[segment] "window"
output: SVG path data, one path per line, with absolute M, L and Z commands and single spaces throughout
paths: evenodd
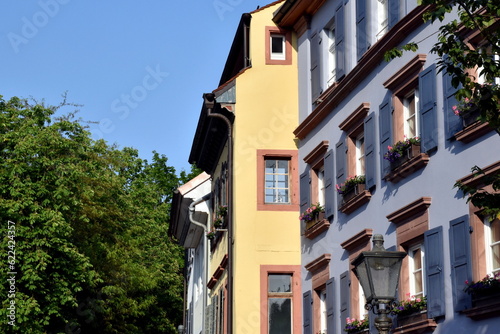
M 399 300 L 406 300 L 410 296 L 426 296 L 428 314 L 430 318 L 444 315 L 445 311 L 444 304 L 444 274 L 442 269 L 444 264 L 443 249 L 443 227 L 441 226 L 429 230 L 429 215 L 428 208 L 431 204 L 431 198 L 423 197 L 386 216 L 389 221 L 396 225 L 397 243 L 399 250 L 407 252 L 408 256 L 403 259 L 399 287 Z
M 336 82 L 336 49 L 335 26 L 335 22 L 332 22 L 325 30 L 328 40 L 328 77 L 327 86 L 330 86 Z
M 378 0 L 377 3 L 377 40 L 381 38 L 388 30 L 388 0 Z
M 366 300 L 361 285 L 352 270 L 349 270 L 340 275 L 340 283 L 341 293 L 340 297 L 341 313 L 341 328 L 345 328 L 347 317 L 358 319 L 363 319 L 368 313 L 364 307 L 366 303 Z M 349 260 L 350 264 L 361 252 L 370 250 L 371 248 L 370 241 L 373 234 L 373 229 L 365 229 L 340 244 L 342 245 L 340 246 L 348 252 Z
M 300 188 L 300 196 L 301 212 L 305 211 L 309 205 L 319 203 L 325 208 L 325 214 L 327 211 L 331 214 L 329 203 L 333 199 L 331 191 L 332 190 L 333 158 L 332 152 L 327 152 L 329 147 L 329 141 L 323 141 L 318 145 L 308 154 L 304 158 L 304 162 L 308 165 L 309 169 L 301 175 Z
M 341 193 L 337 192 L 338 203 L 340 211 L 347 214 L 369 201 L 371 195 L 368 190 L 375 185 L 375 180 L 374 176 L 375 172 L 374 147 L 374 118 L 372 112 L 369 116 L 370 103 L 363 103 L 358 107 L 346 119 L 339 124 L 339 128 L 346 133 L 346 138 L 337 143 L 336 148 L 336 184 L 341 188 L 348 177 L 365 177 L 365 181 L 362 185 L 366 185 L 364 192 L 357 192 L 358 189 L 350 188 L 348 190 L 354 190 Z M 353 199 L 352 205 L 345 205 Z M 355 196 L 355 200 L 351 195 Z
M 325 203 L 325 178 L 324 180 L 325 175 L 324 166 L 322 166 L 317 171 L 313 171 L 316 173 L 318 185 L 317 188 L 317 201 L 320 205 L 324 207 Z
M 299 179 L 297 173 L 298 155 L 297 150 L 257 150 L 257 210 L 280 211 L 299 211 L 298 201 Z
M 358 135 L 355 141 L 356 151 L 356 175 L 365 175 L 365 150 L 364 137 L 364 133 L 360 133 L 362 134 Z
M 326 24 L 322 30 L 314 31 L 309 38 L 310 44 L 310 61 L 311 103 L 314 109 L 321 102 L 318 98 L 323 92 L 327 88 L 333 85 L 341 79 L 345 74 L 345 59 L 346 57 L 344 35 L 344 5 L 342 2 L 335 11 L 334 17 Z
M 334 279 L 330 278 L 329 262 L 330 264 L 331 254 L 324 254 L 304 266 L 308 271 L 312 278 L 312 291 L 307 292 L 308 296 L 312 299 L 309 305 L 312 305 L 311 309 L 304 313 L 304 323 L 309 323 L 313 333 L 326 333 L 328 328 L 333 328 L 333 324 L 334 286 Z
M 266 37 L 265 50 L 266 65 L 288 65 L 292 64 L 292 57 L 291 32 L 275 27 L 269 26 L 265 28 Z
M 404 136 L 407 138 L 419 137 L 418 122 L 417 106 L 418 100 L 418 89 L 413 90 L 403 98 L 404 120 Z
M 289 159 L 278 159 L 270 158 L 265 160 L 265 203 L 289 203 Z
M 419 244 L 410 248 L 408 252 L 409 264 L 410 290 L 410 295 L 418 298 L 422 298 L 425 294 L 424 285 L 424 277 L 423 258 L 424 254 L 423 245 Z
M 327 300 L 327 296 L 326 289 L 322 289 L 319 294 L 320 312 L 319 332 L 322 333 L 326 333 L 327 329 L 327 306 L 326 304 Z
M 262 309 L 261 314 L 261 328 L 260 333 L 279 334 L 286 334 L 299 333 L 301 325 L 300 321 L 300 283 L 300 265 L 293 266 L 287 265 L 261 265 L 260 270 L 260 304 Z
M 436 90 L 435 65 L 431 65 L 427 68 L 422 70 L 427 55 L 420 54 L 416 56 L 383 84 L 389 91 L 387 97 L 380 106 L 379 112 L 381 163 L 382 176 L 386 181 L 396 182 L 422 168 L 428 163 L 429 155 L 421 155 L 437 148 L 438 139 Z M 420 152 L 414 152 L 410 156 L 410 161 L 403 167 L 398 170 L 394 169 L 402 164 L 402 158 L 398 163 L 390 162 L 382 157 L 388 150 L 388 146 L 393 146 L 396 142 L 415 137 L 420 137 Z
M 487 271 L 490 275 L 495 273 L 500 272 L 500 219 L 491 220 L 487 219 L 485 226 L 486 246 L 487 267 Z
M 271 42 L 270 40 L 271 46 L 271 59 L 285 60 L 285 36 L 280 34 L 271 34 L 270 36 Z
M 268 279 L 268 318 L 269 324 L 268 329 L 268 333 L 273 334 L 281 334 L 292 333 L 292 301 L 291 274 L 269 274 Z

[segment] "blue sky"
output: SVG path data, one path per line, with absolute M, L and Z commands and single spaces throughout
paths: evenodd
M 6 99 L 15 96 L 27 98 L 44 99 L 47 104 L 57 105 L 62 100 L 61 95 L 66 91 L 69 102 L 81 104 L 79 117 L 96 123 L 89 126 L 94 138 L 103 138 L 110 144 L 137 148 L 141 157 L 150 160 L 153 150 L 166 155 L 178 172 L 182 169 L 189 170 L 188 158 L 202 103 L 202 94 L 213 90 L 217 87 L 241 14 L 252 11 L 273 1 L 241 0 L 150 0 L 146 1 L 114 0 L 43 0 L 33 1 L 5 0 L 0 13 L 0 93 Z

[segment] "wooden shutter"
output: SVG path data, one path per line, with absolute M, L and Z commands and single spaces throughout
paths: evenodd
M 446 135 L 446 139 L 452 138 L 456 132 L 462 130 L 463 126 L 462 120 L 460 116 L 455 115 L 452 109 L 454 105 L 457 105 L 457 101 L 455 95 L 457 88 L 454 88 L 452 84 L 452 76 L 448 74 L 443 71 L 443 83 L 444 111 L 445 119 Z
M 332 334 L 336 333 L 335 328 L 335 315 L 334 311 L 335 305 L 335 282 L 333 277 L 326 282 L 326 298 L 327 320 L 327 334 Z
M 450 240 L 451 274 L 453 294 L 453 300 L 454 310 L 457 312 L 471 307 L 471 297 L 463 290 L 466 286 L 465 281 L 467 280 L 471 281 L 472 278 L 470 256 L 470 231 L 469 227 L 468 216 L 464 216 L 450 221 Z
M 366 0 L 356 0 L 356 32 L 357 54 L 357 60 L 359 60 L 368 49 L 368 39 L 366 25 Z
M 307 168 L 306 172 L 302 173 L 300 176 L 300 212 L 302 213 L 309 207 L 310 203 L 310 178 L 309 171 Z
M 303 294 L 303 334 L 312 334 L 312 300 L 311 291 L 308 291 Z
M 388 95 L 383 101 L 379 108 L 379 116 L 380 138 L 381 172 L 383 178 L 390 170 L 390 162 L 383 158 L 385 153 L 388 151 L 388 146 L 393 144 L 392 141 L 392 113 L 391 100 L 392 96 Z
M 437 147 L 438 134 L 437 131 L 436 90 L 436 80 L 435 65 L 432 65 L 419 74 L 419 107 L 420 125 L 421 149 L 423 152 L 427 152 Z
M 444 264 L 443 253 L 443 229 L 441 225 L 424 233 L 425 266 L 427 298 L 427 309 L 428 317 L 432 318 L 444 315 L 445 313 L 444 279 L 443 268 Z
M 343 331 L 346 325 L 346 318 L 349 317 L 350 307 L 350 287 L 349 270 L 340 275 L 340 314 L 341 330 Z
M 368 115 L 364 121 L 365 159 L 365 166 L 366 184 L 368 190 L 375 186 L 376 182 L 376 166 L 375 151 L 374 147 L 375 143 L 375 119 L 373 111 L 372 113 Z
M 345 41 L 344 36 L 345 38 L 344 19 L 344 5 L 342 0 L 339 7 L 337 7 L 335 15 L 335 35 L 336 51 L 335 49 L 336 55 L 336 80 L 339 81 L 345 74 L 346 69 L 345 62 L 346 57 L 345 52 Z
M 346 178 L 345 172 L 346 162 L 346 146 L 343 140 L 336 144 L 336 153 L 335 151 L 336 158 L 336 184 L 340 184 L 344 182 Z M 337 194 L 337 200 L 339 207 L 342 199 L 342 196 L 341 196 Z
M 333 149 L 331 149 L 325 154 L 324 161 L 324 171 L 325 193 L 325 216 L 328 218 L 334 214 L 335 183 L 334 182 L 334 158 Z
M 311 46 L 310 44 L 311 50 L 310 49 L 311 57 L 311 93 L 313 103 L 318 97 L 321 93 L 321 91 L 320 64 L 321 37 L 319 31 L 311 36 Z
M 399 11 L 400 7 L 399 6 L 399 1 L 401 0 L 388 0 L 388 23 L 389 29 L 393 27 L 399 20 Z

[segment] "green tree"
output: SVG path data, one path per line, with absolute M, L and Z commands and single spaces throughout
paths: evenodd
M 47 107 L 42 104 L 30 104 L 27 100 L 16 98 L 5 101 L 0 97 L 0 223 L 2 227 L 1 250 L 4 260 L 0 278 L 4 285 L 0 292 L 0 332 L 32 333 L 72 333 L 85 332 L 120 333 L 175 333 L 182 316 L 182 276 L 183 254 L 181 248 L 167 238 L 169 206 L 172 192 L 183 179 L 193 177 L 198 172 L 195 168 L 177 178 L 174 168 L 167 165 L 167 158 L 155 152 L 151 163 L 138 157 L 138 152 L 130 148 L 119 149 L 100 140 L 93 141 L 83 122 L 75 120 L 74 114 L 58 117 L 54 116 L 56 111 L 67 105 L 65 101 L 57 107 Z
M 500 0 L 421 0 L 421 4 L 430 6 L 424 15 L 424 20 L 428 22 L 447 22 L 440 26 L 437 42 L 430 51 L 439 56 L 438 69 L 452 75 L 452 84 L 457 90 L 456 97 L 462 110 L 457 109 L 456 113 L 467 111 L 476 110 L 480 112 L 479 121 L 486 122 L 500 135 L 500 87 L 498 83 L 500 76 L 500 34 L 498 33 L 500 25 Z M 500 217 L 500 197 L 493 192 L 489 193 L 481 188 L 466 186 L 459 182 L 455 184 L 474 205 L 483 208 L 491 215 Z M 494 191 L 500 190 L 500 175 L 484 177 L 482 170 L 475 165 L 472 169 L 473 174 L 478 177 L 483 177 L 481 184 L 491 185 Z M 418 43 L 413 42 L 385 53 L 386 61 L 399 56 L 405 51 L 417 51 Z M 448 19 L 452 12 L 457 15 L 452 20 Z

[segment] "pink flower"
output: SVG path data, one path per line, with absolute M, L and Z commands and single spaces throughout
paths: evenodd
M 392 148 L 389 144 L 388 149 L 388 150 L 392 150 Z

